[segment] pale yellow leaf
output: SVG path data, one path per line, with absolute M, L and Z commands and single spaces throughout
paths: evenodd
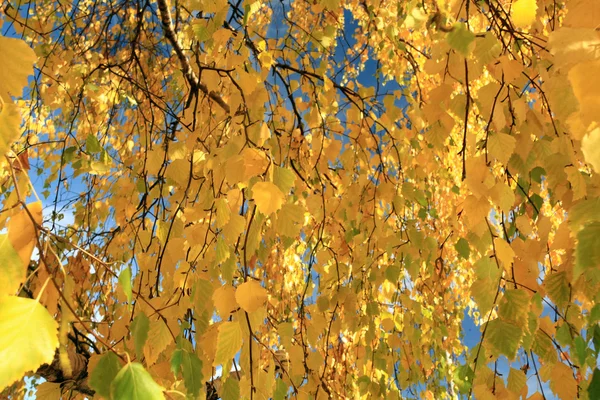
M 242 332 L 238 322 L 223 322 L 218 329 L 217 345 L 215 357 L 213 365 L 217 365 L 224 364 L 233 359 L 242 346 Z
M 591 164 L 593 168 L 596 173 L 600 173 L 600 128 L 596 128 L 589 132 L 585 135 L 582 140 L 581 147 L 583 154 L 587 163 Z
M 146 365 L 149 366 L 153 365 L 157 360 L 159 356 L 169 345 L 174 340 L 166 324 L 162 318 L 157 319 L 159 320 L 150 320 L 150 326 L 148 336 L 143 351 L 145 357 Z
M 51 363 L 54 357 L 55 350 L 59 343 L 57 332 L 58 326 L 56 322 L 44 307 L 35 300 L 12 296 L 0 296 L 0 361 L 0 391 L 17 380 L 23 377 L 26 372 L 35 370 L 44 363 Z
M 37 58 L 33 50 L 29 47 L 25 41 L 19 39 L 0 36 L 0 49 L 2 56 L 0 63 L 0 96 L 6 102 L 10 101 L 10 96 L 21 96 L 23 87 L 27 85 L 27 80 L 29 75 L 33 74 L 33 65 Z

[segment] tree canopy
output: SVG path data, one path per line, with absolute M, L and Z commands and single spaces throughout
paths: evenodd
M 11 398 L 22 398 L 35 385 L 38 398 L 175 399 L 400 398 L 600 399 L 600 173 L 600 5 L 594 0 L 132 0 L 3 1 L 0 46 L 0 196 L 0 390 Z M 33 374 L 47 380 L 40 384 L 22 379 Z

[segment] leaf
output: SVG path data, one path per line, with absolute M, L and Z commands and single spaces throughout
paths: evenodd
M 4 360 L 0 365 L 0 391 L 17 380 L 23 377 L 26 372 L 35 370 L 44 363 L 51 363 L 54 357 L 55 350 L 58 346 L 57 323 L 44 307 L 35 300 L 11 296 L 0 296 L 0 360 Z
M 228 377 L 223 386 L 222 397 L 223 400 L 236 400 L 240 399 L 240 393 L 239 382 L 232 377 Z
M 267 292 L 259 283 L 253 280 L 250 280 L 240 285 L 236 290 L 235 297 L 237 302 L 243 310 L 249 313 L 252 313 L 264 305 L 268 297 Z
M 494 242 L 496 254 L 497 257 L 503 266 L 506 270 L 510 270 L 513 261 L 515 256 L 515 254 L 509 243 L 505 240 L 501 238 L 494 238 Z
M 21 122 L 21 115 L 19 109 L 16 105 L 9 103 L 4 103 L 0 109 L 0 156 L 3 156 L 8 151 L 15 140 L 17 140 L 20 134 L 20 130 L 19 126 Z
M 510 135 L 502 133 L 494 133 L 489 136 L 487 146 L 488 151 L 491 156 L 495 158 L 503 164 L 506 164 L 512 155 L 514 151 L 516 144 L 516 138 Z
M 475 36 L 468 28 L 465 23 L 456 23 L 452 31 L 448 33 L 447 38 L 448 44 L 454 49 L 464 56 L 466 57 L 470 52 L 470 47 L 471 43 L 475 40 Z
M 494 350 L 501 354 L 506 356 L 509 360 L 513 360 L 515 358 L 523 332 L 522 327 L 517 324 L 506 321 L 502 319 L 496 319 L 489 322 L 487 329 L 487 339 Z
M 600 128 L 596 128 L 585 135 L 582 140 L 581 144 L 581 148 L 585 158 L 586 162 L 592 165 L 596 173 L 600 173 Z
M 460 238 L 455 245 L 455 248 L 460 256 L 464 259 L 468 259 L 470 255 L 470 248 L 468 243 L 464 238 Z
M 142 359 L 144 345 L 148 336 L 149 326 L 149 320 L 145 313 L 141 312 L 136 315 L 131 325 L 131 332 L 133 337 L 135 348 L 136 354 L 138 359 Z
M 126 365 L 120 370 L 111 383 L 111 396 L 113 400 L 164 400 L 163 388 L 155 382 L 151 376 L 144 368 L 142 364 L 134 362 Z
M 29 47 L 25 41 L 19 39 L 0 36 L 0 47 L 2 50 L 2 60 L 0 63 L 0 96 L 4 102 L 9 102 L 11 96 L 21 97 L 23 88 L 27 85 L 28 77 L 33 74 L 33 65 L 37 58 L 33 50 Z
M 126 266 L 121 272 L 118 279 L 119 283 L 127 298 L 127 300 L 130 306 L 132 305 L 132 291 L 131 274 L 131 270 L 129 266 Z
M 173 341 L 173 337 L 167 325 L 161 317 L 160 319 L 150 321 L 150 327 L 148 335 L 143 351 L 145 358 L 146 365 L 149 366 L 153 365 L 158 359 L 160 355 Z
M 600 222 L 592 222 L 584 227 L 577 235 L 576 260 L 576 265 L 575 274 L 576 276 L 588 269 L 593 268 L 598 268 L 600 265 Z
M 26 267 L 22 262 L 18 254 L 14 249 L 9 240 L 7 234 L 0 234 L 0 259 L 3 262 L 0 262 L 0 296 L 5 295 L 11 295 L 16 293 L 20 286 L 26 279 Z
M 62 396 L 62 389 L 61 384 L 49 382 L 45 382 L 40 384 L 36 387 L 36 391 L 35 395 L 36 399 L 41 400 L 61 400 Z
M 525 326 L 527 322 L 527 313 L 529 309 L 530 298 L 527 292 L 521 289 L 506 289 L 503 297 L 499 304 L 498 315 L 505 320 L 514 322 L 520 325 Z
M 512 4 L 511 13 L 511 19 L 514 25 L 519 28 L 523 28 L 527 27 L 532 24 L 535 20 L 536 16 L 537 8 L 536 0 L 517 0 Z
M 578 392 L 577 383 L 574 378 L 571 368 L 560 362 L 552 367 L 552 371 L 550 383 L 550 387 L 554 393 L 556 393 L 561 400 L 576 399 Z
M 217 345 L 215 358 L 212 366 L 223 365 L 232 360 L 242 346 L 242 332 L 238 323 L 236 322 L 223 322 L 218 329 Z
M 86 149 L 89 153 L 94 154 L 100 153 L 103 149 L 100 143 L 95 135 L 91 134 L 90 133 L 87 137 L 86 142 Z
M 588 395 L 590 399 L 596 399 L 600 398 L 600 370 L 597 368 L 595 368 L 591 379 L 588 388 Z
M 219 315 L 220 315 L 222 319 L 227 319 L 231 313 L 235 311 L 238 307 L 235 297 L 235 288 L 229 285 L 225 285 L 227 286 L 222 286 L 215 290 L 213 294 L 212 299 Z
M 559 308 L 563 308 L 568 304 L 571 291 L 565 270 L 560 272 L 553 273 L 545 277 L 544 283 L 548 296 Z
M 27 210 L 23 209 L 19 210 L 16 214 L 11 217 L 8 224 L 8 237 L 13 247 L 19 255 L 23 266 L 27 268 L 31 259 L 32 253 L 34 248 L 37 243 L 37 229 L 36 225 L 41 225 L 42 219 L 42 205 L 40 201 L 27 204 Z
M 202 372 L 202 362 L 195 353 L 191 353 L 183 349 L 178 349 L 181 358 L 180 362 L 180 366 L 184 379 L 185 386 L 189 394 L 194 398 L 198 397 L 200 390 L 204 384 Z
M 277 186 L 270 182 L 258 182 L 252 187 L 253 198 L 259 211 L 265 215 L 269 215 L 279 210 L 283 203 L 284 196 L 280 189 Z
M 273 183 L 280 189 L 283 194 L 287 194 L 293 188 L 296 176 L 292 170 L 275 166 L 273 174 Z
M 110 389 L 112 381 L 120 371 L 121 367 L 119 359 L 115 353 L 111 351 L 107 351 L 101 356 L 93 370 L 91 370 L 89 381 L 90 387 L 96 391 L 101 397 L 110 398 Z
M 507 386 L 510 391 L 514 393 L 519 394 L 523 388 L 527 383 L 527 378 L 524 372 L 518 369 L 510 368 L 509 373 L 508 380 L 508 384 Z

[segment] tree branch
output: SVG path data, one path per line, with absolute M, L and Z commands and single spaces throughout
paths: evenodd
M 222 99 L 221 95 L 213 91 L 209 91 L 207 86 L 201 82 L 194 72 L 188 59 L 184 53 L 181 44 L 177 39 L 174 28 L 170 11 L 166 0 L 157 0 L 159 13 L 163 29 L 165 36 L 173 47 L 182 67 L 182 71 L 193 92 L 201 91 L 220 106 L 226 113 L 230 113 L 230 106 Z

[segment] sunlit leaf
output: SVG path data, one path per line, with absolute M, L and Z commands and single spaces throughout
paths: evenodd
M 57 333 L 58 325 L 54 319 L 42 305 L 35 300 L 10 296 L 0 296 L 0 359 L 4 360 L 0 365 L 0 390 L 6 387 L 24 376 L 26 372 L 35 370 L 44 363 L 51 363 L 54 357 L 55 350 L 58 345 L 58 338 Z
M 247 312 L 252 313 L 262 306 L 267 301 L 267 291 L 257 282 L 253 280 L 249 280 L 242 284 L 236 289 L 235 296 L 237 303 Z
M 283 203 L 283 198 L 284 196 L 280 189 L 271 182 L 258 182 L 252 187 L 253 198 L 259 211 L 265 215 L 269 215 L 280 209 Z
M 163 394 L 163 388 L 154 381 L 152 377 L 144 368 L 141 364 L 133 362 L 126 365 L 122 368 L 114 378 L 111 384 L 111 397 L 115 400 L 123 399 L 138 400 L 161 400 L 165 398 Z
M 511 12 L 511 19 L 515 26 L 521 28 L 526 27 L 532 24 L 535 20 L 537 8 L 536 0 L 517 0 L 513 2 Z
M 215 359 L 213 365 L 225 364 L 234 357 L 241 348 L 242 344 L 242 332 L 238 323 L 236 322 L 224 322 L 219 325 L 217 343 Z

